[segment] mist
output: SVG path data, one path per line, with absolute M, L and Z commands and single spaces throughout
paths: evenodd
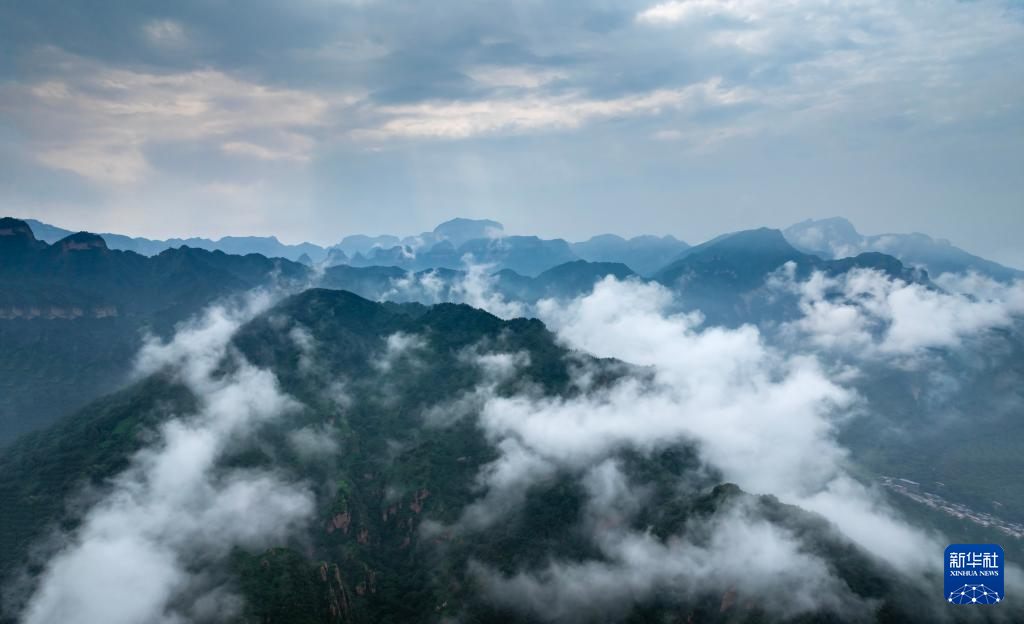
M 196 413 L 173 415 L 160 426 L 153 442 L 134 454 L 127 469 L 110 480 L 105 495 L 87 511 L 78 529 L 63 537 L 64 545 L 49 559 L 21 617 L 26 624 L 61 622 L 88 624 L 154 622 L 171 623 L 222 621 L 240 613 L 241 599 L 219 571 L 233 548 L 261 549 L 288 539 L 305 528 L 314 509 L 313 496 L 307 485 L 270 470 L 222 467 L 219 460 L 264 425 L 299 409 L 296 401 L 280 391 L 274 374 L 254 367 L 230 347 L 230 337 L 242 323 L 267 307 L 271 300 L 265 293 L 256 293 L 238 307 L 214 306 L 194 321 L 183 325 L 167 343 L 152 338 L 139 353 L 137 367 L 140 376 L 160 371 L 170 375 L 194 394 L 200 407 Z

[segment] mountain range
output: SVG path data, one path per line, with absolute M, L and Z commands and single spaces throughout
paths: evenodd
M 137 608 L 138 621 L 323 623 L 398 622 L 857 622 L 1018 621 L 1023 613 L 1012 601 L 983 613 L 946 610 L 936 564 L 911 568 L 917 543 L 1002 543 L 1009 561 L 1024 555 L 1019 537 L 999 531 L 1024 515 L 1024 494 L 1013 479 L 1024 445 L 1018 406 L 1024 404 L 1024 310 L 1014 307 L 1020 273 L 918 234 L 863 237 L 841 219 L 729 233 L 693 247 L 674 238 L 598 236 L 582 243 L 505 235 L 500 222 L 456 219 L 411 239 L 352 236 L 318 254 L 269 239 L 229 239 L 243 249 L 270 241 L 288 258 L 172 244 L 151 254 L 115 248 L 116 235 L 56 232 L 37 222 L 1 218 L 0 231 L 0 540 L 0 622 L 103 621 Z M 902 476 L 922 501 L 928 487 L 972 510 L 957 516 L 871 487 L 881 474 Z M 985 292 L 962 295 L 950 273 L 991 277 Z M 824 474 L 828 487 L 806 497 L 795 493 Z M 89 599 L 121 586 L 133 588 L 115 600 Z M 803 393 L 820 397 L 823 407 L 808 408 Z
M 162 336 L 216 299 L 268 285 L 296 288 L 312 284 L 351 291 L 369 299 L 420 302 L 469 301 L 483 306 L 467 279 L 472 274 L 482 288 L 510 302 L 534 303 L 545 298 L 566 299 L 584 294 L 605 276 L 654 280 L 680 293 L 681 310 L 700 310 L 710 323 L 735 326 L 745 322 L 780 321 L 796 312 L 795 303 L 763 289 L 767 275 L 791 261 L 800 277 L 816 269 L 834 275 L 856 268 L 874 268 L 909 283 L 930 283 L 926 271 L 909 268 L 894 256 L 869 251 L 850 258 L 828 259 L 797 250 L 779 231 L 764 228 L 725 235 L 692 248 L 672 238 L 639 237 L 629 240 L 604 235 L 576 245 L 530 237 L 477 237 L 499 233 L 502 225 L 491 221 L 456 220 L 438 226 L 430 235 L 439 240 L 430 251 L 396 257 L 379 247 L 367 257 L 357 248 L 349 263 L 312 268 L 302 263 L 258 254 L 237 255 L 180 245 L 151 256 L 107 247 L 108 236 L 76 232 L 50 244 L 36 237 L 32 222 L 6 218 L 0 222 L 0 277 L 9 285 L 0 296 L 0 332 L 7 348 L 0 360 L 7 402 L 0 410 L 0 442 L 53 420 L 125 383 L 132 357 L 147 333 Z M 975 262 L 958 268 L 981 271 L 1007 278 L 1012 275 Z M 466 253 L 486 263 L 467 270 Z M 654 260 L 668 259 L 665 265 L 651 273 Z M 627 260 L 651 272 L 646 279 Z M 574 248 L 592 260 L 578 260 Z M 42 391 L 49 383 L 57 392 Z
M 468 255 L 476 263 L 491 265 L 494 270 L 508 269 L 524 275 L 534 276 L 559 264 L 575 260 L 623 263 L 638 275 L 651 276 L 686 255 L 690 245 L 670 235 L 663 236 L 643 235 L 628 239 L 612 234 L 599 235 L 580 242 L 505 234 L 503 225 L 497 221 L 456 218 L 438 225 L 434 230 L 411 236 L 353 234 L 344 237 L 338 244 L 325 248 L 309 243 L 285 245 L 275 237 L 226 237 L 216 240 L 198 238 L 155 240 L 112 234 L 100 234 L 110 248 L 151 255 L 182 246 L 241 255 L 255 253 L 270 257 L 279 257 L 309 265 L 393 266 L 414 271 L 436 268 L 460 269 Z M 858 233 L 850 222 L 842 218 L 803 221 L 783 230 L 783 235 L 797 250 L 826 259 L 838 259 L 872 251 L 891 255 L 908 266 L 922 268 L 933 275 L 971 270 L 1001 281 L 1022 278 L 1024 272 L 973 255 L 949 243 L 920 233 L 865 236 Z M 37 239 L 51 244 L 70 235 L 71 231 L 30 219 L 26 219 Z
M 826 258 L 843 258 L 866 252 L 875 252 L 889 254 L 899 259 L 905 264 L 924 268 L 934 275 L 972 271 L 1003 281 L 1023 278 L 1024 274 L 1021 270 L 1004 266 L 969 253 L 944 240 L 937 240 L 923 233 L 897 234 L 886 234 L 867 236 L 861 235 L 847 219 L 838 217 L 818 220 L 807 220 L 784 229 L 784 235 L 794 246 L 806 252 Z
M 215 300 L 273 283 L 300 283 L 307 278 L 308 269 L 300 264 L 253 254 L 243 256 L 186 247 L 167 249 L 152 257 L 108 248 L 103 237 L 82 232 L 71 234 L 51 245 L 36 239 L 26 222 L 4 217 L 0 221 L 0 317 L 0 390 L 6 399 L 0 405 L 0 443 L 42 424 L 52 421 L 102 395 L 114 391 L 127 380 L 132 361 L 147 332 L 159 336 L 172 332 L 175 326 Z

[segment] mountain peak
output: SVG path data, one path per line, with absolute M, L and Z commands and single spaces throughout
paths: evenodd
M 488 239 L 500 237 L 505 232 L 502 224 L 496 221 L 485 219 L 481 220 L 462 218 L 456 218 L 439 224 L 432 232 L 439 237 L 451 241 L 453 245 L 457 247 L 473 239 Z
M 25 259 L 30 257 L 32 253 L 47 247 L 45 242 L 37 240 L 29 225 L 24 221 L 4 216 L 0 221 L 0 250 L 4 262 L 10 262 L 16 258 Z
M 847 219 L 843 217 L 837 216 L 820 219 L 807 219 L 790 227 L 792 228 L 809 227 L 826 227 L 837 233 L 842 233 L 856 236 L 860 235 L 853 224 Z
M 31 229 L 27 223 L 19 219 L 8 217 L 2 217 L 0 220 L 0 237 L 12 237 L 29 241 L 35 242 L 36 239 Z
M 725 235 L 689 249 L 679 259 L 665 267 L 655 275 L 655 279 L 664 284 L 676 284 L 681 281 L 692 282 L 690 288 L 699 283 L 710 289 L 725 287 L 743 290 L 753 288 L 762 283 L 766 275 L 791 260 L 804 265 L 815 258 L 802 253 L 789 244 L 778 229 L 759 228 Z
M 62 251 L 82 251 L 92 249 L 108 250 L 105 240 L 99 235 L 83 231 L 68 236 L 56 243 Z
M 493 220 L 485 219 L 473 219 L 458 217 L 441 223 L 433 229 L 434 233 L 440 233 L 455 228 L 491 228 L 496 230 L 503 231 L 504 227 L 501 223 Z
M 772 252 L 786 254 L 798 253 L 796 249 L 788 243 L 780 230 L 764 227 L 755 229 L 742 231 L 713 240 L 707 244 L 706 250 L 725 251 L 738 251 L 764 253 Z
M 801 250 L 827 257 L 841 257 L 855 255 L 860 249 L 863 242 L 863 237 L 855 228 L 851 222 L 841 216 L 817 220 L 809 219 L 786 228 L 784 235 L 794 245 Z

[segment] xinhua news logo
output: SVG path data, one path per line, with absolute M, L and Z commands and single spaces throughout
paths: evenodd
M 1004 600 L 1004 553 L 1000 546 L 993 544 L 952 544 L 945 550 L 945 576 L 944 586 L 947 602 L 955 604 L 996 604 Z

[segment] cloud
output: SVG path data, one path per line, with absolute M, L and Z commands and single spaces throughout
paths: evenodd
M 27 624 L 59 621 L 72 623 L 109 623 L 214 621 L 237 614 L 241 601 L 218 581 L 217 572 L 234 547 L 256 550 L 278 543 L 304 528 L 314 510 L 313 496 L 306 485 L 287 480 L 282 474 L 258 468 L 223 468 L 219 460 L 244 442 L 261 426 L 299 409 L 296 401 L 280 391 L 273 373 L 253 367 L 229 348 L 229 339 L 241 322 L 266 305 L 262 298 L 238 309 L 214 307 L 195 323 L 183 326 L 169 342 L 150 341 L 138 356 L 141 373 L 162 369 L 171 372 L 200 400 L 197 413 L 174 417 L 159 426 L 155 442 L 135 453 L 127 470 L 111 479 L 108 492 L 88 512 L 62 548 L 48 560 L 21 618 Z M 228 372 L 219 371 L 224 361 Z
M 339 443 L 335 436 L 335 432 L 327 428 L 308 426 L 288 433 L 288 441 L 294 451 L 302 458 L 308 460 L 317 460 L 337 454 L 340 448 Z
M 382 373 L 390 373 L 399 363 L 404 362 L 412 366 L 419 366 L 424 365 L 418 354 L 424 351 L 427 344 L 423 336 L 401 332 L 397 332 L 388 336 L 385 342 L 385 349 L 383 354 L 373 362 L 373 366 Z
M 163 19 L 158 19 L 150 21 L 144 25 L 143 32 L 153 45 L 160 46 L 179 47 L 189 42 L 181 23 L 173 20 Z
M 825 516 L 849 539 L 912 578 L 934 571 L 934 556 L 941 540 L 908 524 L 873 491 L 849 476 L 847 451 L 836 441 L 838 427 L 862 408 L 862 398 L 811 356 L 774 348 L 756 327 L 704 327 L 700 314 L 676 314 L 673 294 L 658 284 L 607 277 L 588 294 L 568 302 L 542 301 L 534 310 L 568 347 L 634 364 L 612 382 L 595 383 L 584 366 L 574 372 L 579 393 L 569 397 L 543 396 L 538 392 L 497 393 L 493 384 L 481 384 L 458 404 L 462 414 L 472 413 L 500 455 L 477 474 L 478 497 L 449 530 L 475 532 L 509 520 L 521 508 L 529 489 L 558 475 L 580 480 L 589 496 L 582 526 L 602 557 L 583 561 L 552 561 L 545 567 L 503 574 L 477 563 L 473 569 L 492 600 L 556 622 L 591 612 L 614 619 L 650 596 L 680 601 L 732 587 L 783 617 L 811 611 L 868 614 L 872 606 L 859 600 L 798 537 L 742 508 L 665 540 L 628 527 L 634 512 L 645 504 L 646 483 L 629 483 L 616 459 L 625 451 L 646 454 L 683 445 L 693 447 L 710 472 L 753 493 L 770 495 Z M 814 569 L 815 586 L 800 586 L 797 596 L 783 602 L 774 598 L 807 573 Z M 434 424 L 444 426 L 451 421 L 435 418 Z
M 581 398 L 494 397 L 480 417 L 487 431 L 498 437 L 513 435 L 540 455 L 568 465 L 587 465 L 624 446 L 650 450 L 687 440 L 700 441 L 704 456 L 729 479 L 754 492 L 800 494 L 833 477 L 843 453 L 831 439 L 835 414 L 856 399 L 850 392 L 832 382 L 810 357 L 785 357 L 765 345 L 757 329 L 749 325 L 736 330 L 717 328 L 698 329 L 696 315 L 670 315 L 672 295 L 660 285 L 607 278 L 596 285 L 592 293 L 562 306 L 548 300 L 537 307 L 541 318 L 570 345 L 601 357 L 612 357 L 653 369 L 653 379 L 631 376 L 606 388 L 597 389 Z
M 465 267 L 465 271 L 461 279 L 453 284 L 450 289 L 450 295 L 452 300 L 485 310 L 498 317 L 506 319 L 524 316 L 526 308 L 522 303 L 508 300 L 495 290 L 495 279 L 490 272 L 494 265 L 477 263 L 468 253 L 462 260 Z
M 509 518 L 525 501 L 527 490 L 538 482 L 555 474 L 557 467 L 555 463 L 537 454 L 513 438 L 509 437 L 495 442 L 501 457 L 483 466 L 477 478 L 477 488 L 483 492 L 483 496 L 463 509 L 457 528 L 471 531 L 491 527 L 496 523 Z
M 491 87 L 511 87 L 525 89 L 535 89 L 555 81 L 567 79 L 568 75 L 567 71 L 556 69 L 539 69 L 517 66 L 485 66 L 472 67 L 467 73 L 475 81 Z
M 881 272 L 869 269 L 856 269 L 834 277 L 817 272 L 801 283 L 793 279 L 793 268 L 790 264 L 775 279 L 772 285 L 798 294 L 801 317 L 789 324 L 788 329 L 806 338 L 818 347 L 870 357 L 915 356 L 928 349 L 959 347 L 965 340 L 995 328 L 1012 327 L 1024 312 L 1024 282 L 1002 284 L 975 274 L 938 276 L 936 283 L 947 288 L 942 290 L 891 278 Z
M 953 346 L 993 327 L 1009 327 L 1024 310 L 1021 284 L 1006 285 L 974 274 L 937 277 L 945 292 L 892 279 L 874 270 L 856 270 L 833 278 L 819 273 L 797 283 L 789 266 L 775 277 L 800 294 L 798 319 L 783 327 L 782 342 L 750 325 L 737 328 L 704 327 L 700 313 L 678 314 L 673 293 L 657 284 L 606 278 L 588 294 L 568 302 L 541 301 L 532 309 L 569 347 L 643 366 L 610 385 L 594 387 L 585 370 L 575 372 L 582 394 L 568 399 L 524 394 L 498 396 L 490 386 L 481 386 L 460 407 L 460 414 L 477 413 L 485 432 L 504 454 L 480 473 L 479 485 L 484 495 L 464 517 L 460 528 L 480 528 L 505 517 L 520 504 L 528 486 L 561 470 L 588 471 L 625 449 L 652 451 L 682 442 L 696 444 L 704 460 L 725 478 L 754 493 L 769 493 L 829 518 L 848 537 L 911 576 L 934 566 L 927 553 L 941 540 L 908 524 L 871 489 L 849 476 L 847 451 L 835 440 L 840 426 L 872 407 L 857 390 L 858 362 L 833 361 L 835 354 L 850 353 L 887 365 L 906 366 L 905 358 L 935 346 Z M 808 342 L 791 342 L 791 331 L 798 331 Z M 818 352 L 828 365 L 805 353 Z
M 0 88 L 4 111 L 29 129 L 29 148 L 40 162 L 53 168 L 66 169 L 102 185 L 122 186 L 140 182 L 151 170 L 146 148 L 162 142 L 193 142 L 208 141 L 220 144 L 225 153 L 269 160 L 307 161 L 316 144 L 309 132 L 326 125 L 332 99 L 307 92 L 270 87 L 211 69 L 170 73 L 114 68 L 57 50 L 47 52 L 56 71 L 45 79 L 28 83 L 10 83 Z
M 738 0 L 675 0 L 654 5 L 638 13 L 635 19 L 641 23 L 656 25 L 673 24 L 693 19 L 723 16 L 744 21 L 751 21 L 757 19 L 758 15 L 757 9 L 768 4 L 763 2 Z
M 306 162 L 310 160 L 316 145 L 316 141 L 310 137 L 298 134 L 282 132 L 278 134 L 271 145 L 262 145 L 247 141 L 232 141 L 221 144 L 221 149 L 225 154 L 254 158 L 267 161 L 283 161 Z
M 621 117 L 658 115 L 668 111 L 698 111 L 703 109 L 738 104 L 751 96 L 744 89 L 723 86 L 722 78 L 712 78 L 706 81 L 674 89 L 663 89 L 611 99 L 595 99 L 578 92 L 565 94 L 531 95 L 509 99 L 418 103 L 409 105 L 379 106 L 373 112 L 389 119 L 373 127 L 355 130 L 352 134 L 358 139 L 381 140 L 400 138 L 464 139 L 487 134 L 514 134 L 543 130 L 565 130 L 578 128 L 592 121 Z
M 905 228 L 928 222 L 935 233 L 1013 263 L 1019 253 L 1011 235 L 1020 228 L 1019 190 L 1009 168 L 1019 157 L 1022 64 L 1007 64 L 1024 41 L 1020 15 L 1000 0 L 892 3 L 879 0 L 755 2 L 751 0 L 655 2 L 636 4 L 577 2 L 492 6 L 448 3 L 438 12 L 414 3 L 297 3 L 253 5 L 240 17 L 227 5 L 75 11 L 76 19 L 56 19 L 39 3 L 11 5 L 0 18 L 0 38 L 9 44 L 0 96 L 2 199 L 37 217 L 67 226 L 154 236 L 271 233 L 329 244 L 350 231 L 385 230 L 400 222 L 418 230 L 455 215 L 505 211 L 511 227 L 571 237 L 597 234 L 596 226 L 626 234 L 673 232 L 695 241 L 725 231 L 804 217 L 821 206 L 860 217 L 867 228 Z M 217 195 L 195 191 L 213 183 L 261 190 L 225 212 Z M 987 218 L 973 221 L 957 206 L 978 204 Z M 689 211 L 683 222 L 679 206 L 713 206 L 715 211 Z
M 618 620 L 626 617 L 634 606 L 656 599 L 661 603 L 677 603 L 707 595 L 720 599 L 722 610 L 727 610 L 732 601 L 756 600 L 759 607 L 779 617 L 788 618 L 807 613 L 830 612 L 866 616 L 870 605 L 855 596 L 843 582 L 835 578 L 823 560 L 806 552 L 797 537 L 761 519 L 746 516 L 743 508 L 737 508 L 708 527 L 711 533 L 708 543 L 700 545 L 681 539 L 662 541 L 647 533 L 605 531 L 597 540 L 605 559 L 580 562 L 553 562 L 539 571 L 505 576 L 479 565 L 474 570 L 488 596 L 500 605 L 526 611 L 545 621 Z

